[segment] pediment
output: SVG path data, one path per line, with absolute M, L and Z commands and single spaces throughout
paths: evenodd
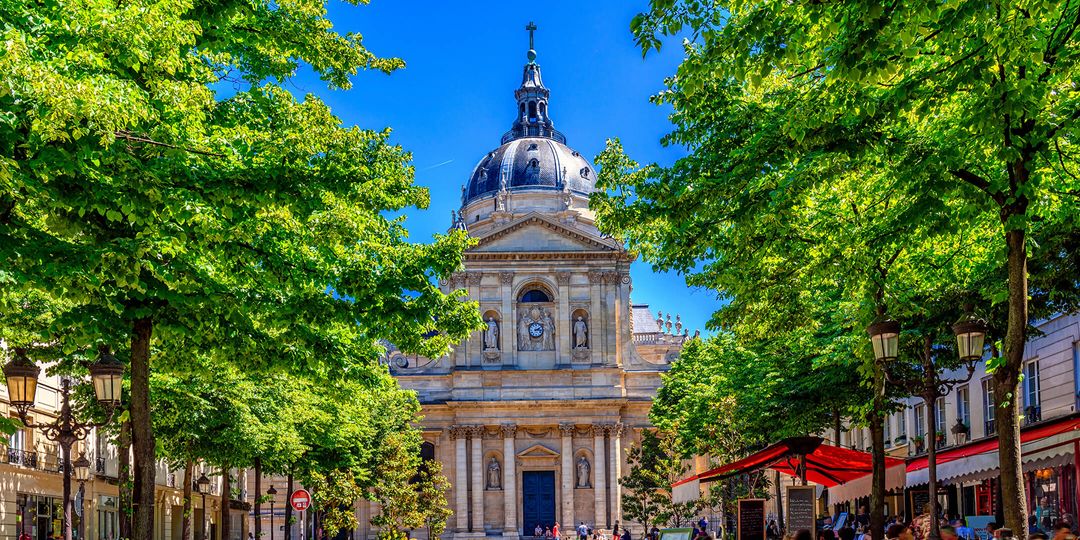
M 518 453 L 516 457 L 523 459 L 551 458 L 560 457 L 559 453 L 541 444 L 536 444 Z
M 606 238 L 574 228 L 539 213 L 530 213 L 478 238 L 478 244 L 469 251 L 494 252 L 519 252 L 536 251 L 549 252 L 572 251 L 620 251 L 621 247 L 614 239 Z

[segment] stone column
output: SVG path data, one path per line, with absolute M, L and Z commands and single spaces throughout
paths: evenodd
M 589 317 L 590 327 L 590 333 L 591 363 L 596 364 L 605 362 L 606 340 L 603 336 L 606 317 L 602 310 L 601 298 L 602 294 L 601 285 L 603 273 L 599 271 L 589 271 L 588 276 L 590 287 L 590 295 L 591 305 Z
M 473 426 L 471 430 L 471 440 L 472 466 L 471 470 L 472 498 L 472 519 L 470 531 L 484 533 L 484 476 L 485 468 L 483 462 L 482 442 L 484 430 L 484 426 Z
M 517 344 L 517 328 L 513 310 L 512 286 L 514 278 L 514 272 L 500 272 L 500 281 L 502 302 L 501 306 L 502 324 L 500 331 L 502 359 L 502 365 L 513 365 L 512 359 L 516 358 Z
M 505 522 L 503 537 L 516 537 L 520 534 L 517 516 L 516 497 L 517 493 L 516 482 L 516 460 L 515 437 L 517 428 L 516 424 L 502 424 L 503 440 L 503 487 Z
M 604 426 L 598 425 L 592 425 L 592 433 L 594 441 L 593 472 L 594 477 L 593 486 L 594 494 L 595 516 L 594 529 L 600 529 L 605 528 L 607 524 L 606 499 L 606 490 L 605 473 L 606 467 L 604 458 L 605 450 L 604 434 L 605 430 Z
M 564 530 L 570 531 L 575 527 L 574 514 L 575 463 L 573 457 L 573 447 L 572 440 L 575 429 L 575 425 L 571 423 L 564 423 L 559 425 L 561 436 L 561 478 L 562 522 Z
M 621 512 L 621 486 L 618 481 L 621 477 L 621 460 L 622 456 L 621 443 L 621 438 L 624 427 L 623 423 L 616 423 L 606 427 L 609 435 L 610 447 L 608 458 L 610 466 L 610 483 L 611 519 L 613 523 L 618 522 L 622 527 Z
M 468 530 L 468 507 L 467 502 L 468 498 L 466 473 L 467 469 L 466 446 L 467 430 L 461 426 L 452 426 L 449 430 L 450 436 L 455 442 L 455 453 L 454 488 L 456 528 L 458 532 L 464 532 Z
M 571 273 L 564 271 L 560 271 L 556 275 L 559 288 L 558 295 L 558 310 L 557 317 L 558 339 L 556 343 L 557 350 L 556 355 L 556 364 L 570 365 L 572 361 L 571 311 L 569 304 Z

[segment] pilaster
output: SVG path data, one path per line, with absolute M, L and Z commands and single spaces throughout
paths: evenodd
M 468 530 L 468 495 L 466 447 L 467 429 L 462 426 L 452 426 L 449 430 L 450 437 L 455 441 L 455 468 L 454 473 L 455 523 L 457 532 L 464 532 Z
M 609 437 L 610 447 L 610 452 L 608 458 L 610 466 L 611 478 L 610 486 L 611 518 L 612 522 L 622 523 L 621 516 L 621 487 L 619 480 L 621 477 L 621 439 L 623 432 L 625 426 L 621 423 L 616 423 L 612 425 L 606 426 Z
M 606 350 L 606 339 L 601 338 L 606 332 L 606 322 L 607 318 L 602 309 L 602 289 L 601 285 L 603 273 L 599 271 L 589 271 L 588 276 L 590 287 L 590 298 L 591 302 L 590 317 L 593 350 L 592 363 L 603 363 L 605 358 Z
M 574 517 L 574 469 L 572 437 L 575 430 L 575 425 L 571 423 L 561 423 L 559 427 L 561 438 L 561 488 L 562 514 L 561 521 L 568 532 L 575 526 Z
M 571 273 L 567 271 L 558 271 L 556 277 L 559 289 L 558 294 L 558 342 L 556 346 L 556 364 L 570 365 L 572 363 L 570 327 L 571 315 L 569 305 Z
M 470 531 L 484 533 L 484 471 L 482 443 L 484 430 L 484 426 L 474 426 L 470 428 L 471 442 L 471 478 L 472 500 L 472 517 Z
M 517 517 L 516 459 L 515 439 L 517 428 L 516 424 L 503 424 L 501 428 L 503 436 L 503 487 L 505 522 L 503 538 L 516 538 L 519 534 L 519 527 Z
M 514 279 L 514 272 L 505 271 L 500 273 L 500 289 L 502 301 L 502 325 L 501 329 L 503 342 L 502 357 L 502 361 L 503 365 L 513 365 L 517 352 L 517 336 L 515 315 L 512 308 L 514 299 L 512 293 L 512 287 Z
M 604 425 L 592 425 L 592 432 L 594 443 L 593 467 L 594 477 L 593 487 L 594 493 L 595 517 L 594 528 L 599 529 L 605 528 L 607 523 L 606 498 L 606 488 L 605 473 L 606 469 L 605 454 Z

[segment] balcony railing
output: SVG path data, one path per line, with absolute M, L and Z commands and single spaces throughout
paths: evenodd
M 18 449 L 8 449 L 6 453 L 7 459 L 7 463 L 30 468 L 37 468 L 38 464 L 38 460 L 37 453 L 33 451 L 29 451 Z
M 991 436 L 996 434 L 996 427 L 995 420 L 991 419 L 984 422 L 984 432 L 985 436 Z
M 1029 406 L 1024 409 L 1024 418 L 1025 424 L 1032 424 L 1041 421 L 1041 406 Z
M 106 459 L 103 457 L 95 457 L 95 470 L 96 474 L 102 475 L 106 475 Z

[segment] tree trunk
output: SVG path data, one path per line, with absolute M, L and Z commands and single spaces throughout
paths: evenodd
M 994 389 L 998 438 L 1003 510 L 1006 527 L 1011 528 L 1017 537 L 1026 538 L 1027 511 L 1021 460 L 1020 437 L 1020 405 L 1019 376 L 1023 368 L 1028 322 L 1028 295 L 1026 237 L 1023 229 L 1006 231 L 1008 282 L 1008 321 L 1004 347 L 1005 363 L 994 372 L 995 385 Z
M 150 348 L 153 323 L 150 318 L 142 318 L 134 321 L 131 345 L 131 364 L 130 368 L 131 392 L 130 418 L 134 461 L 133 501 L 134 511 L 132 530 L 134 540 L 153 540 L 153 535 L 155 482 L 156 464 L 155 445 L 150 414 L 149 385 L 150 365 L 149 367 Z
M 775 486 L 777 505 L 777 526 L 782 530 L 784 530 L 784 518 L 782 492 L 781 476 L 779 471 L 775 471 Z
M 875 367 L 874 386 L 874 402 L 868 417 L 872 444 L 872 475 L 870 517 L 870 532 L 872 540 L 884 540 L 886 481 L 884 427 L 884 376 L 880 369 Z
M 222 487 L 221 500 L 220 523 L 220 533 L 219 540 L 231 540 L 231 534 L 230 504 L 232 483 L 231 480 L 230 469 L 227 465 L 222 467 Z
M 255 458 L 254 463 L 254 488 L 255 492 L 254 497 L 254 511 L 255 515 L 254 526 L 254 536 L 256 540 L 261 540 L 262 536 L 262 524 L 261 526 L 262 515 L 261 510 L 262 506 L 261 502 L 262 492 L 262 471 L 260 458 Z
M 117 439 L 118 455 L 118 498 L 119 538 L 133 539 L 131 530 L 132 518 L 132 493 L 131 470 L 131 425 L 129 421 L 121 422 Z
M 183 495 L 182 527 L 181 534 L 181 540 L 191 540 L 192 524 L 192 519 L 193 515 L 192 508 L 192 490 L 194 467 L 194 461 L 190 458 L 185 461 Z
M 284 540 L 292 540 L 292 527 L 293 511 L 292 506 L 289 501 L 294 489 L 294 478 L 291 469 L 287 477 L 287 489 L 285 497 L 285 512 L 284 516 L 285 522 L 285 529 Z

